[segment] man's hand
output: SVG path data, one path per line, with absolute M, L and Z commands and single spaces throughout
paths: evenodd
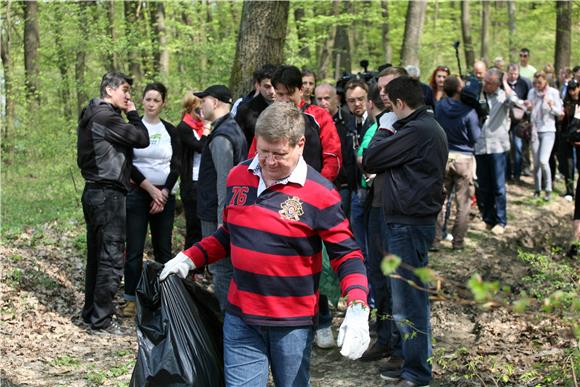
M 167 262 L 164 267 L 160 275 L 160 280 L 163 281 L 168 275 L 173 274 L 177 274 L 181 278 L 186 278 L 189 272 L 190 271 L 195 269 L 196 267 L 192 260 L 186 255 L 182 252 L 180 252 L 172 259 Z M 367 335 L 368 333 L 368 326 L 367 328 Z
M 130 100 L 127 102 L 127 106 L 126 113 L 137 110 L 136 109 L 136 107 L 133 101 L 131 100 Z
M 360 358 L 369 346 L 370 340 L 368 320 L 370 311 L 368 307 L 361 303 L 351 303 L 347 309 L 345 317 L 339 331 L 337 343 L 339 347 L 342 347 L 340 353 L 344 356 L 352 360 Z

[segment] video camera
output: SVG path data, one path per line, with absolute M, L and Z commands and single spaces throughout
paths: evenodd
M 378 73 L 385 68 L 393 66 L 390 64 L 384 64 L 380 66 L 376 71 L 368 71 L 369 61 L 366 59 L 364 59 L 359 62 L 359 64 L 365 71 L 354 74 L 344 72 L 342 76 L 337 80 L 336 85 L 336 91 L 339 96 L 344 96 L 345 90 L 345 85 L 351 80 L 362 80 L 369 85 L 376 83 Z

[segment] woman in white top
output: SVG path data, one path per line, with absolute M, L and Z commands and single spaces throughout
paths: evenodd
M 542 189 L 542 178 L 545 182 L 545 200 L 550 200 L 552 189 L 552 178 L 549 164 L 549 160 L 555 140 L 556 132 L 556 119 L 563 114 L 562 105 L 558 90 L 549 86 L 546 75 L 543 71 L 535 72 L 533 83 L 533 88 L 528 92 L 527 104 L 528 108 L 531 112 L 532 136 L 531 144 L 533 149 L 534 169 L 535 196 L 539 197 Z
M 127 215 L 126 219 L 127 247 L 127 256 L 125 266 L 125 288 L 124 297 L 127 301 L 122 314 L 129 317 L 135 314 L 135 291 L 141 275 L 144 247 L 148 226 L 150 226 L 154 257 L 157 262 L 164 263 L 172 258 L 171 246 L 175 207 L 175 185 L 180 173 L 181 153 L 180 139 L 175 127 L 159 117 L 165 104 L 167 89 L 163 84 L 156 82 L 146 85 L 143 96 L 144 114 L 142 120 L 149 133 L 150 144 L 146 149 L 133 149 L 132 187 L 127 196 Z

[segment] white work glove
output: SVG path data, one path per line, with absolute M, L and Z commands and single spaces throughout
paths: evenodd
M 368 320 L 370 311 L 368 307 L 360 303 L 353 303 L 347 308 L 344 320 L 340 327 L 337 342 L 338 346 L 342 348 L 340 353 L 349 359 L 354 360 L 360 358 L 367 349 L 370 342 L 369 327 Z
M 192 260 L 186 255 L 182 252 L 180 252 L 172 259 L 165 263 L 164 267 L 160 275 L 160 280 L 162 281 L 170 274 L 177 274 L 181 278 L 186 278 L 190 270 L 194 270 L 196 267 Z

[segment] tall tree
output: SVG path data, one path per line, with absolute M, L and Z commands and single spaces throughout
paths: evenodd
M 40 67 L 38 57 L 38 51 L 40 43 L 39 33 L 38 10 L 38 2 L 35 0 L 25 2 L 24 7 L 25 21 L 24 30 L 24 51 L 25 73 L 25 80 L 27 95 L 30 111 L 37 111 L 40 106 L 40 96 L 39 92 L 40 76 Z
M 165 19 L 166 18 L 165 11 L 165 7 L 163 2 L 160 1 L 155 3 L 155 21 L 154 25 L 157 38 L 158 49 L 156 51 L 157 54 L 156 63 L 158 63 L 158 70 L 162 79 L 166 80 L 169 70 L 169 55 L 168 40 L 167 38 L 168 34 Z
M 283 49 L 285 41 L 288 20 L 289 2 L 285 1 L 259 2 L 255 1 L 244 1 L 238 35 L 234 62 L 231 69 L 230 84 L 232 95 L 236 96 L 241 95 L 252 88 L 252 72 L 257 68 L 267 63 L 280 64 L 283 60 Z
M 329 77 L 332 48 L 335 40 L 337 29 L 336 25 L 334 23 L 328 27 L 328 38 L 324 40 L 320 47 L 318 58 L 318 79 L 325 79 L 328 75 Z M 331 13 L 334 17 L 338 17 L 340 8 L 340 0 L 333 0 Z
M 462 31 L 463 43 L 467 68 L 470 68 L 473 64 L 475 60 L 475 55 L 473 46 L 472 41 L 470 27 L 470 19 L 469 0 L 462 0 L 461 5 L 461 19 Z
M 306 36 L 307 38 L 306 30 L 304 26 L 303 20 L 305 16 L 305 12 L 302 4 L 296 6 L 294 10 L 294 16 L 300 50 L 299 51 L 299 55 L 304 58 L 310 58 L 310 51 L 308 46 L 306 43 Z
M 86 62 L 87 55 L 85 43 L 89 41 L 89 20 L 91 20 L 92 10 L 96 6 L 96 1 L 83 1 L 85 0 L 77 2 L 79 9 L 79 25 L 81 33 L 81 41 L 77 47 L 75 68 L 76 97 L 77 113 L 79 115 L 89 98 L 86 92 L 85 84 Z
M 516 4 L 515 0 L 508 0 L 508 24 L 509 28 L 508 35 L 509 59 L 510 63 L 515 63 L 518 53 L 517 48 L 514 41 L 516 30 Z
M 127 38 L 128 47 L 127 48 L 127 53 L 128 71 L 130 75 L 140 82 L 142 78 L 141 66 L 139 57 L 138 38 L 138 31 L 136 31 L 134 27 L 142 25 L 141 14 L 138 1 L 129 1 L 125 3 L 124 14 L 126 23 L 125 24 L 125 34 Z
M 570 67 L 571 51 L 571 42 L 572 20 L 572 2 L 567 0 L 565 1 L 556 1 L 556 41 L 554 65 L 557 72 L 564 67 Z
M 4 4 L 4 13 L 2 16 L 2 24 L 0 27 L 0 59 L 2 60 L 3 72 L 3 86 L 2 90 L 5 97 L 5 109 L 4 114 L 5 120 L 2 120 L 3 124 L 1 130 L 3 139 L 7 138 L 9 133 L 12 133 L 15 116 L 15 104 L 13 78 L 13 62 L 11 49 L 12 39 L 12 33 L 11 28 L 12 24 L 11 19 L 11 1 Z
M 381 28 L 382 30 L 382 38 L 383 50 L 384 58 L 386 63 L 392 63 L 392 49 L 390 41 L 389 14 L 388 5 L 387 0 L 381 0 L 382 18 Z
M 338 78 L 342 72 L 351 73 L 352 70 L 351 41 L 349 35 L 349 31 L 353 26 L 342 23 L 336 27 L 336 32 L 333 51 L 333 66 L 335 69 L 335 77 Z M 341 12 L 347 14 L 350 10 L 350 2 L 347 0 L 341 0 Z
M 489 40 L 490 24 L 491 20 L 490 15 L 491 8 L 490 6 L 490 2 L 486 0 L 482 0 L 481 3 L 482 8 L 481 27 L 481 50 L 480 55 L 483 60 L 487 63 L 489 59 Z
M 64 115 L 67 120 L 72 117 L 72 111 L 70 102 L 69 75 L 69 69 L 70 61 L 66 52 L 63 40 L 63 35 L 59 33 L 55 33 L 56 63 L 60 74 L 60 81 L 58 85 L 58 93 L 61 100 L 61 104 L 63 109 Z M 62 28 L 64 20 L 63 19 L 63 13 L 58 10 L 54 13 L 54 23 L 53 25 L 54 31 L 58 31 L 58 28 Z M 65 5 L 62 3 L 61 7 Z
M 420 40 L 426 12 L 427 4 L 426 0 L 411 0 L 408 4 L 405 27 L 405 31 L 401 51 L 400 60 L 402 65 L 419 65 L 419 54 Z
M 120 70 L 119 66 L 120 62 L 114 43 L 118 41 L 118 35 L 116 19 L 116 12 L 117 14 L 116 3 L 118 2 L 112 1 L 107 1 L 108 30 L 112 44 L 111 45 L 108 52 L 109 66 L 108 66 L 110 71 L 116 70 Z

